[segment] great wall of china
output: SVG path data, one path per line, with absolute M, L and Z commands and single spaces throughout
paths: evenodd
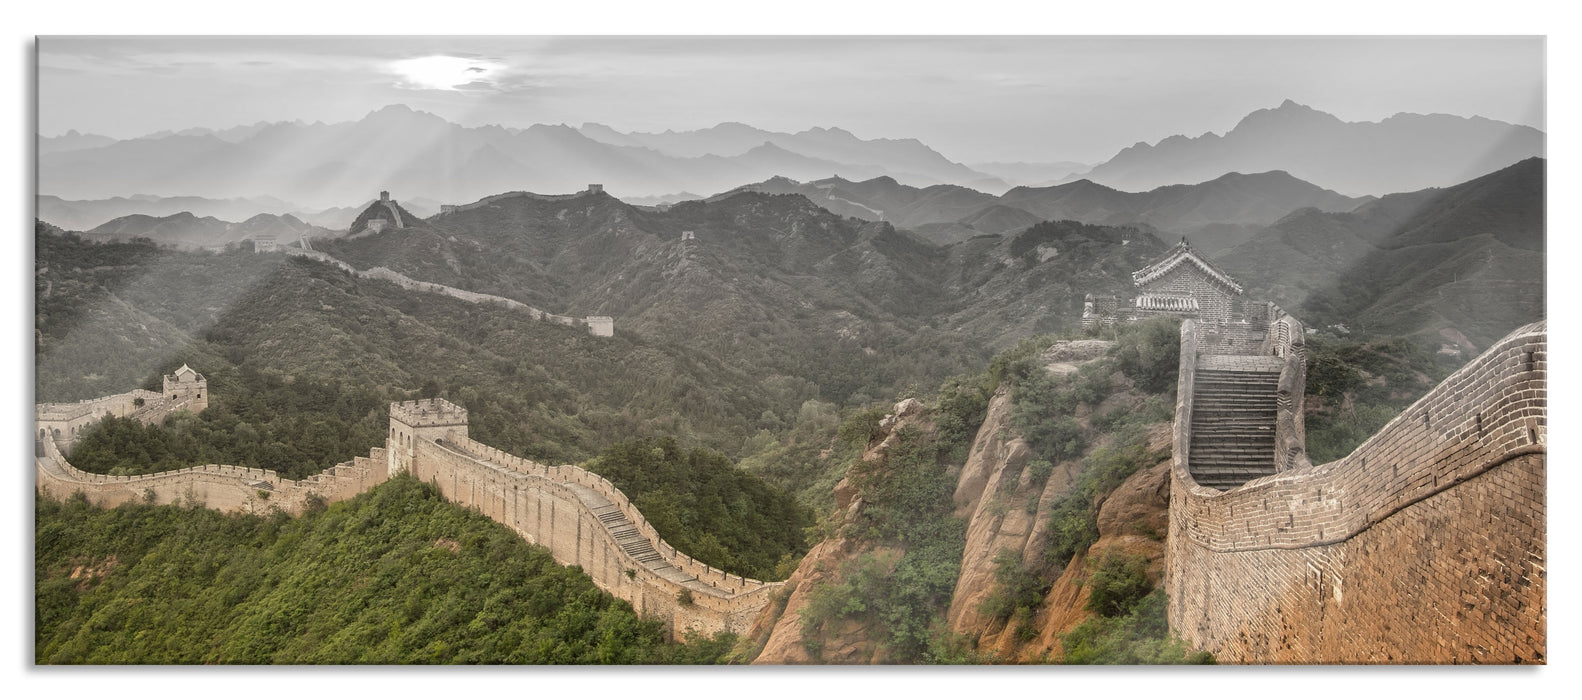
M 301 248 L 279 248 L 278 252 L 316 260 L 330 264 L 356 277 L 388 281 L 408 290 L 440 294 L 477 304 L 494 304 L 525 312 L 535 319 L 570 326 L 585 326 L 591 335 L 611 338 L 614 334 L 614 318 L 606 316 L 591 316 L 580 318 L 552 314 L 515 300 L 504 297 L 474 292 L 435 283 L 416 280 L 384 267 L 375 267 L 368 270 L 360 270 L 324 252 Z
M 86 473 L 72 466 L 56 441 L 58 433 L 49 421 L 62 414 L 51 405 L 38 405 L 35 462 L 36 489 L 60 501 L 80 493 L 97 506 L 110 507 L 129 502 L 182 503 L 228 511 L 260 513 L 275 509 L 299 515 L 312 503 L 348 500 L 402 472 L 437 486 L 445 497 L 512 528 L 529 542 L 547 547 L 559 563 L 580 566 L 600 588 L 630 602 L 640 615 L 664 621 L 672 632 L 744 633 L 781 583 L 744 578 L 706 565 L 667 544 L 623 493 L 601 477 L 574 466 L 546 466 L 495 449 L 467 437 L 467 411 L 440 398 L 391 404 L 390 431 L 386 446 L 301 481 L 285 480 L 273 471 L 226 465 L 207 465 L 140 476 L 111 476 Z M 99 417 L 117 413 L 137 393 L 86 402 Z M 137 416 L 149 420 L 161 419 L 167 412 Z
M 1541 322 L 1519 328 L 1440 384 L 1345 458 L 1316 466 L 1306 458 L 1302 411 L 1306 366 L 1302 324 L 1271 305 L 1263 335 L 1223 332 L 1190 319 L 1182 323 L 1165 576 L 1171 630 L 1227 663 L 1543 663 L 1547 655 L 1546 455 L 1547 451 L 1547 326 Z M 346 500 L 402 472 L 436 485 L 447 499 L 476 510 L 550 550 L 561 563 L 580 566 L 602 588 L 677 631 L 744 633 L 781 583 L 750 580 L 706 566 L 665 543 L 627 498 L 607 480 L 574 466 L 544 466 L 469 439 L 466 410 L 441 399 L 392 404 L 386 446 L 307 479 L 292 481 L 265 470 L 215 464 L 135 477 L 88 474 L 69 465 L 66 454 L 81 428 L 109 414 L 150 421 L 207 403 L 200 376 L 184 367 L 167 379 L 164 394 L 140 391 L 76 403 L 37 405 L 36 486 L 57 500 L 79 493 L 103 507 L 129 502 L 186 503 L 229 511 L 302 513 L 310 503 Z
M 1183 322 L 1166 568 L 1170 628 L 1190 643 L 1229 663 L 1544 663 L 1546 656 L 1546 323 L 1520 327 L 1440 384 L 1345 458 L 1315 466 L 1306 459 L 1301 420 L 1305 382 L 1300 325 L 1287 318 L 1274 325 L 1257 355 L 1232 355 L 1201 346 L 1195 321 Z

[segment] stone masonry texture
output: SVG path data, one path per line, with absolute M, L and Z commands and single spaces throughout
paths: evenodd
M 1228 663 L 1546 663 L 1546 326 L 1541 322 L 1516 330 L 1438 386 L 1347 457 L 1327 464 L 1301 466 L 1222 492 L 1193 484 L 1180 448 L 1173 466 L 1166 585 L 1171 598 L 1169 618 L 1172 631 Z M 1183 329 L 1183 395 L 1189 395 L 1192 372 L 1185 353 L 1197 346 Z M 1177 416 L 1177 446 L 1181 445 L 1192 408 L 1188 400 Z

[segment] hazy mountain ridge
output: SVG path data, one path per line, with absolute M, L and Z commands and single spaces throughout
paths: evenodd
M 54 137 L 37 136 L 37 150 L 38 154 L 65 152 L 105 146 L 116 142 L 115 138 L 96 134 L 84 134 L 73 129 L 64 134 Z
M 1334 116 L 1287 99 L 1278 108 L 1253 111 L 1223 135 L 1208 133 L 1198 137 L 1172 136 L 1151 145 L 1141 141 L 1079 176 L 1119 189 L 1142 190 L 1178 183 L 1203 181 L 1225 173 L 1282 170 L 1319 186 L 1355 196 L 1411 191 L 1452 185 L 1530 157 L 1544 155 L 1546 134 L 1536 129 L 1477 117 L 1401 113 L 1377 122 L 1345 122 Z
M 867 220 L 883 220 L 911 230 L 940 245 L 957 242 L 975 235 L 1011 233 L 1045 220 L 1071 220 L 1115 226 L 1145 226 L 1178 235 L 1188 235 L 1201 250 L 1212 252 L 1245 240 L 1253 227 L 1268 224 L 1297 209 L 1314 206 L 1326 211 L 1347 211 L 1371 199 L 1347 197 L 1277 171 L 1246 175 L 1232 172 L 1205 182 L 1164 187 L 1144 192 L 1124 192 L 1086 180 L 1046 187 L 1015 187 L 998 197 L 964 187 L 946 184 L 917 189 L 884 177 L 861 182 L 832 178 L 804 183 L 781 177 L 731 190 L 803 195 L 830 211 Z
M 283 243 L 293 243 L 303 236 L 325 236 L 332 232 L 310 225 L 291 215 L 257 214 L 244 221 L 233 223 L 213 217 L 199 217 L 190 212 L 183 211 L 171 215 L 159 217 L 137 214 L 117 218 L 85 232 L 84 237 L 90 240 L 106 241 L 113 240 L 125 241 L 135 238 L 147 238 L 155 243 L 193 249 L 204 248 L 212 249 L 264 237 L 272 237 Z
M 1346 213 L 1325 213 L 1310 209 L 1294 212 L 1245 243 L 1222 253 L 1216 261 L 1256 294 L 1266 295 L 1315 325 L 1339 324 L 1366 334 L 1427 334 L 1441 338 L 1465 354 L 1484 347 L 1518 325 L 1544 317 L 1545 159 L 1533 158 L 1452 187 L 1389 195 Z
M 200 217 L 212 217 L 231 222 L 243 221 L 258 214 L 291 215 L 307 223 L 333 230 L 346 230 L 371 200 L 364 196 L 362 205 L 349 207 L 340 206 L 317 210 L 306 209 L 297 204 L 266 196 L 230 199 L 215 199 L 188 196 L 168 197 L 137 195 L 104 199 L 68 200 L 52 195 L 39 194 L 36 198 L 36 217 L 68 230 L 87 231 L 121 217 L 138 214 L 154 217 L 163 217 L 185 211 Z M 427 217 L 439 212 L 439 203 L 422 197 L 402 199 L 402 205 L 420 216 Z
M 726 122 L 710 128 L 682 132 L 670 131 L 658 133 L 633 132 L 623 133 L 602 124 L 587 123 L 578 129 L 582 134 L 596 140 L 614 145 L 641 146 L 672 156 L 690 158 L 708 155 L 733 157 L 768 144 L 784 150 L 818 160 L 842 163 L 848 166 L 870 165 L 875 170 L 905 178 L 951 182 L 994 179 L 992 175 L 952 161 L 916 139 L 862 139 L 841 128 L 814 127 L 797 133 L 773 132 L 734 122 Z
M 777 175 L 808 179 L 844 174 L 861 178 L 889 175 L 925 186 L 953 178 L 982 181 L 994 178 L 951 161 L 914 140 L 864 140 L 839 129 L 811 129 L 793 136 L 749 130 L 754 142 L 725 156 L 708 152 L 677 156 L 646 145 L 642 136 L 617 140 L 606 131 L 588 130 L 616 143 L 597 140 L 569 126 L 537 124 L 520 130 L 496 126 L 462 127 L 432 114 L 395 104 L 370 113 L 361 120 L 336 124 L 280 122 L 220 130 L 192 129 L 65 151 L 39 152 L 39 190 L 64 198 L 91 199 L 121 196 L 133 191 L 215 198 L 248 197 L 260 192 L 313 207 L 324 207 L 359 198 L 375 188 L 458 203 L 507 190 L 576 191 L 591 182 L 603 183 L 611 192 L 633 196 L 652 196 L 681 191 L 716 191 Z

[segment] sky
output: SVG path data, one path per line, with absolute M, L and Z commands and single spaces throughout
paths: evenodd
M 71 130 L 125 138 L 197 126 L 219 128 L 265 121 L 349 121 L 398 102 L 467 126 L 602 123 L 623 131 L 691 130 L 732 120 L 779 132 L 838 126 L 865 138 L 918 138 L 954 161 L 1103 162 L 1122 148 L 1179 134 L 1225 133 L 1247 113 L 1291 99 L 1350 121 L 1375 121 L 1400 112 L 1474 115 L 1545 129 L 1545 42 L 1542 36 L 989 36 L 963 37 L 915 36 L 240 37 L 236 36 L 97 37 L 43 36 L 38 40 L 38 131 L 48 137 Z

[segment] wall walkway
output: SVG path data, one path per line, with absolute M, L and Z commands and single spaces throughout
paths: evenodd
M 1166 575 L 1172 630 L 1192 644 L 1233 663 L 1542 663 L 1546 657 L 1546 325 L 1542 321 L 1515 331 L 1440 384 L 1347 457 L 1315 467 L 1298 453 L 1279 472 L 1224 492 L 1194 483 L 1188 469 L 1192 386 L 1197 361 L 1190 324 L 1184 325 Z M 1282 382 L 1281 394 L 1303 389 Z M 1302 437 L 1299 424 L 1290 439 Z

